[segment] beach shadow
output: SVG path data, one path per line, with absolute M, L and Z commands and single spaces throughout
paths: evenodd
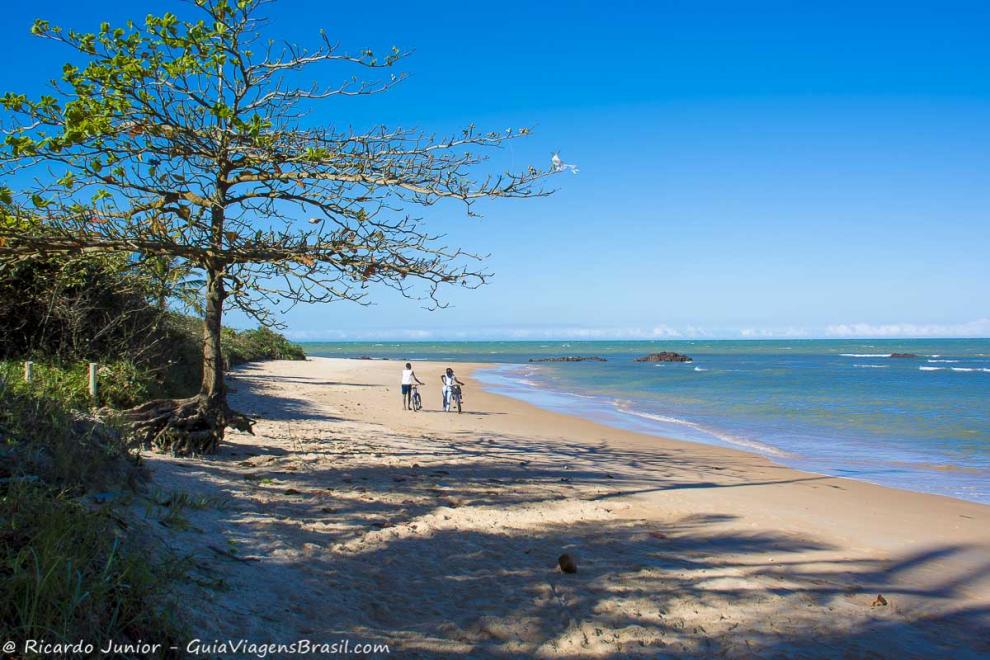
M 906 619 L 869 606 L 878 592 L 894 603 L 913 596 L 948 603 L 963 598 L 966 584 L 990 574 L 990 564 L 964 576 L 948 574 L 934 584 L 911 586 L 910 574 L 971 549 L 946 544 L 884 560 L 869 556 L 838 560 L 827 555 L 835 548 L 823 542 L 782 533 L 729 530 L 736 517 L 717 513 L 685 516 L 669 521 L 568 519 L 574 502 L 608 506 L 586 490 L 604 484 L 624 490 L 626 479 L 586 466 L 568 466 L 558 445 L 516 447 L 509 438 L 483 438 L 487 458 L 524 460 L 467 464 L 455 461 L 466 451 L 458 442 L 408 454 L 389 452 L 399 465 L 326 465 L 285 469 L 292 453 L 265 446 L 259 453 L 272 462 L 257 465 L 249 482 L 236 463 L 202 462 L 174 477 L 177 486 L 194 492 L 208 482 L 231 502 L 217 521 L 237 539 L 243 555 L 257 557 L 251 570 L 296 570 L 325 576 L 328 592 L 292 593 L 312 615 L 307 621 L 324 635 L 354 635 L 393 640 L 403 652 L 434 657 L 464 655 L 443 648 L 454 639 L 474 657 L 502 657 L 555 651 L 565 656 L 604 651 L 636 656 L 725 654 L 874 656 L 935 655 L 962 657 L 987 650 L 979 632 L 990 620 L 990 611 L 974 607 L 952 614 Z M 285 547 L 348 548 L 292 559 L 283 554 L 274 565 L 264 549 L 275 538 Z M 656 460 L 636 452 L 598 447 L 593 451 L 571 452 L 607 464 L 635 457 L 641 464 Z M 717 608 L 728 616 L 715 626 L 707 616 L 703 633 L 692 626 L 684 602 L 705 613 Z M 556 557 L 565 551 L 578 558 L 579 573 L 565 576 L 555 568 Z M 596 638 L 599 629 L 603 636 L 635 634 L 635 647 L 617 649 Z M 525 522 L 533 506 L 544 507 L 549 518 L 537 528 Z M 363 449 L 344 442 L 338 449 L 324 449 L 328 457 L 360 454 Z M 510 515 L 498 525 L 485 525 L 492 511 Z M 371 591 L 363 579 L 371 566 L 379 581 Z M 271 594 L 260 592 L 254 604 L 262 611 Z M 820 629 L 831 620 L 842 632 Z M 654 489 L 684 487 L 676 481 Z M 576 482 L 585 491 L 568 490 Z
M 267 419 L 326 421 L 310 439 L 293 440 L 292 450 L 272 440 L 249 446 L 232 434 L 216 459 L 189 461 L 169 475 L 170 488 L 224 499 L 225 507 L 188 515 L 203 534 L 191 540 L 190 553 L 247 594 L 239 602 L 242 613 L 213 632 L 235 637 L 247 634 L 244 621 L 271 615 L 273 602 L 293 604 L 278 615 L 310 637 L 388 640 L 401 657 L 674 656 L 978 657 L 988 653 L 989 608 L 971 607 L 948 613 L 914 615 L 900 603 L 920 599 L 947 607 L 966 598 L 965 587 L 990 575 L 990 562 L 964 574 L 940 574 L 936 568 L 973 549 L 946 543 L 881 559 L 867 554 L 839 557 L 829 543 L 780 531 L 740 529 L 736 516 L 716 512 L 648 520 L 622 515 L 621 498 L 650 492 L 767 486 L 828 478 L 814 477 L 753 480 L 745 466 L 729 458 L 716 467 L 682 449 L 574 445 L 565 437 L 544 440 L 464 431 L 386 444 L 382 440 L 334 435 L 340 420 L 302 399 L 271 395 L 245 378 L 235 405 L 268 410 Z M 209 547 L 218 537 L 231 539 L 241 560 L 218 557 Z M 564 575 L 556 566 L 562 552 L 577 557 L 578 573 Z M 918 585 L 911 579 L 920 569 L 932 569 L 937 579 Z M 877 593 L 885 594 L 890 606 L 871 607 Z
M 237 377 L 238 382 L 255 381 L 272 383 L 283 382 L 303 383 L 308 385 L 319 386 L 354 387 L 359 388 L 384 388 L 388 386 L 369 383 L 357 383 L 351 382 L 323 380 L 305 377 L 283 376 L 279 376 L 267 374 L 260 374 L 242 371 L 233 372 Z
M 721 530 L 735 518 L 727 515 L 689 516 L 666 522 L 615 520 L 548 522 L 540 527 L 503 525 L 484 529 L 487 510 L 494 506 L 523 520 L 532 503 L 561 503 L 560 498 L 485 501 L 469 499 L 454 507 L 443 499 L 421 500 L 420 483 L 408 477 L 387 486 L 371 473 L 347 470 L 348 488 L 365 483 L 367 494 L 387 490 L 409 498 L 403 506 L 368 500 L 335 501 L 331 490 L 325 497 L 317 495 L 331 475 L 320 471 L 285 475 L 276 488 L 291 484 L 303 494 L 291 502 L 280 502 L 277 519 L 246 521 L 242 507 L 234 507 L 224 525 L 233 530 L 244 556 L 259 557 L 247 574 L 252 581 L 268 566 L 325 576 L 326 591 L 310 593 L 293 586 L 291 592 L 316 634 L 390 640 L 399 653 L 437 657 L 522 657 L 554 651 L 561 655 L 612 654 L 646 657 L 662 655 L 800 655 L 854 657 L 966 656 L 988 650 L 980 632 L 990 619 L 988 609 L 973 608 L 950 615 L 905 620 L 871 608 L 870 601 L 879 592 L 893 603 L 910 595 L 949 601 L 962 596 L 963 581 L 954 577 L 918 590 L 904 587 L 898 576 L 966 550 L 951 544 L 885 561 L 866 556 L 839 561 L 820 556 L 835 548 L 821 542 L 780 533 Z M 291 559 L 268 559 L 264 547 L 274 538 L 299 546 L 348 549 Z M 578 573 L 569 576 L 556 569 L 557 556 L 565 551 L 578 558 Z M 253 605 L 263 611 L 274 594 L 261 590 Z M 452 530 L 436 526 L 446 515 L 458 523 Z M 609 638 L 621 635 L 627 647 L 610 645 Z M 452 639 L 460 645 L 456 652 L 443 649 Z M 449 469 L 443 479 L 459 476 Z M 252 539 L 266 540 L 255 549 Z M 377 576 L 371 589 L 367 575 Z M 691 611 L 703 613 L 695 623 Z M 843 631 L 828 631 L 830 623 Z

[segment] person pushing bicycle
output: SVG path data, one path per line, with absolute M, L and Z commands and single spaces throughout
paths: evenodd
M 403 398 L 403 410 L 413 410 L 412 401 L 412 387 L 414 382 L 420 385 L 424 384 L 415 374 L 410 363 L 407 362 L 401 376 L 401 390 Z
M 443 407 L 445 412 L 450 412 L 451 397 L 454 386 L 462 386 L 465 384 L 458 380 L 455 375 L 453 369 L 448 367 L 445 373 L 441 377 L 443 385 L 442 393 L 443 399 Z

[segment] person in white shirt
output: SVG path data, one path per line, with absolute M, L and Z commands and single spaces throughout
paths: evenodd
M 459 385 L 463 386 L 464 384 L 456 378 L 452 369 L 447 367 L 445 374 L 441 376 L 443 387 L 442 391 L 444 411 L 449 412 L 450 410 L 450 402 L 452 389 L 454 385 Z
M 405 368 L 402 372 L 401 381 L 401 388 L 403 399 L 403 406 L 404 410 L 412 410 L 411 395 L 413 382 L 421 385 L 424 383 L 418 379 L 413 370 L 410 363 L 406 363 Z

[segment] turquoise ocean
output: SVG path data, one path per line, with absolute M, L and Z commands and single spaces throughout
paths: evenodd
M 493 363 L 493 367 L 475 374 L 487 389 L 552 410 L 586 417 L 612 426 L 657 435 L 751 451 L 794 468 L 990 504 L 990 340 L 928 340 L 670 341 L 546 341 L 358 343 L 303 343 L 306 352 L 313 356 Z M 676 351 L 693 357 L 690 363 L 637 363 L 634 358 L 661 350 Z M 530 363 L 529 359 L 564 355 L 601 356 L 608 362 Z M 912 358 L 890 357 L 894 353 L 913 354 Z

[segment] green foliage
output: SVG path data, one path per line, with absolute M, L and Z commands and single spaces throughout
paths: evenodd
M 160 16 L 148 15 L 142 27 L 129 21 L 126 26 L 113 28 L 104 21 L 96 34 L 65 30 L 44 20 L 37 20 L 31 29 L 33 35 L 65 42 L 92 59 L 82 68 L 70 63 L 64 64 L 62 80 L 72 92 L 62 103 L 49 95 L 33 102 L 23 95 L 10 93 L 0 97 L 0 101 L 8 110 L 22 112 L 41 122 L 64 119 L 61 133 L 10 134 L 5 142 L 13 155 L 30 155 L 40 150 L 58 153 L 89 141 L 100 147 L 100 139 L 112 139 L 117 130 L 113 123 L 150 98 L 148 90 L 157 81 L 210 74 L 229 62 L 229 26 L 245 19 L 258 3 L 254 1 L 241 1 L 232 6 L 224 0 L 196 3 L 208 11 L 211 21 L 182 22 L 170 11 Z M 234 117 L 233 109 L 220 101 L 187 106 L 194 120 L 231 121 Z M 237 127 L 246 135 L 258 136 L 265 124 L 260 117 L 247 121 L 239 120 Z M 99 174 L 105 163 L 94 155 L 83 165 L 86 171 Z M 133 130 L 155 134 L 164 128 L 160 126 L 140 126 Z
M 0 349 L 0 374 L 14 387 L 23 388 L 23 360 L 35 361 L 32 392 L 56 400 L 70 408 L 87 410 L 95 405 L 128 408 L 155 398 L 185 397 L 196 393 L 202 373 L 202 320 L 166 310 L 161 294 L 176 290 L 169 266 L 156 258 L 136 265 L 122 255 L 104 255 L 95 257 L 36 259 L 0 264 L 0 332 L 5 337 Z M 303 350 L 272 330 L 262 328 L 240 332 L 224 329 L 223 350 L 229 364 L 266 359 L 304 359 Z M 88 362 L 98 362 L 99 400 L 94 402 L 88 394 Z
M 41 394 L 37 387 L 0 380 L 0 598 L 0 640 L 42 639 L 57 642 L 151 639 L 166 641 L 177 639 L 177 627 L 167 609 L 165 594 L 172 576 L 142 549 L 128 544 L 111 509 L 92 510 L 85 502 L 89 493 L 104 491 L 127 492 L 142 477 L 137 456 L 130 454 L 120 434 L 108 426 L 66 409 L 58 399 Z M 53 382 L 61 375 L 41 369 L 39 376 L 43 382 Z
M 0 480 L 25 475 L 73 492 L 113 487 L 122 483 L 133 483 L 138 479 L 137 458 L 130 454 L 121 435 L 114 429 L 72 411 L 58 397 L 63 393 L 44 394 L 37 385 L 28 385 L 4 373 L 0 385 Z
M 89 365 L 85 362 L 58 364 L 35 362 L 33 368 L 33 381 L 29 384 L 23 382 L 23 361 L 6 360 L 0 363 L 0 375 L 16 390 L 30 392 L 56 400 L 69 408 L 81 410 L 99 406 L 110 406 L 116 408 L 132 407 L 161 393 L 163 389 L 151 371 L 137 366 L 131 361 L 121 360 L 110 363 L 100 363 L 98 371 L 98 400 L 94 401 L 89 395 L 88 386 Z
M 267 360 L 305 360 L 305 354 L 302 348 L 296 344 L 292 343 L 280 334 L 264 327 L 251 330 L 238 331 L 228 328 L 224 328 L 221 337 L 223 354 L 228 365 L 234 365 L 252 361 Z
M 196 391 L 201 373 L 201 322 L 167 310 L 166 300 L 188 279 L 185 271 L 176 277 L 174 268 L 158 258 L 136 263 L 123 254 L 80 257 L 40 258 L 17 261 L 0 261 L 0 333 L 4 338 L 0 350 L 1 372 L 7 372 L 9 382 L 20 382 L 21 360 L 35 360 L 36 389 L 72 408 L 90 408 L 94 403 L 88 396 L 88 362 L 99 362 L 99 404 L 126 408 L 153 398 L 188 396 Z
M 36 355 L 65 362 L 86 360 L 109 361 L 125 353 L 143 354 L 146 361 L 155 363 L 154 344 L 162 338 L 161 313 L 148 303 L 154 291 L 148 280 L 125 253 L 80 257 L 56 257 L 0 261 L 0 334 L 5 338 L 0 347 L 0 359 Z
M 44 639 L 51 642 L 72 642 L 81 639 L 101 645 L 108 640 L 122 641 L 143 638 L 167 643 L 178 641 L 178 628 L 171 615 L 163 606 L 168 577 L 159 566 L 154 566 L 138 549 L 127 546 L 113 518 L 105 511 L 92 511 L 63 493 L 37 484 L 13 483 L 0 487 L 0 577 L 4 581 L 0 593 L 0 640 Z

